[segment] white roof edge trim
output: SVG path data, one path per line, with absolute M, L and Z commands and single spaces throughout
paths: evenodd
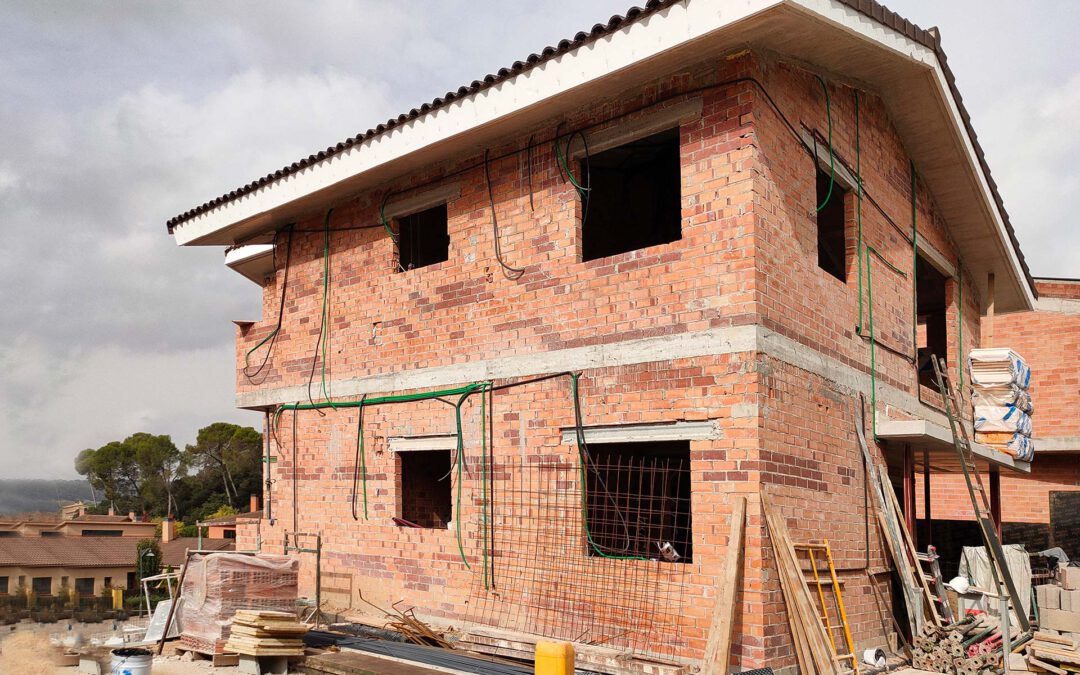
M 590 83 L 781 4 L 784 0 L 691 0 L 673 5 L 587 45 L 543 63 L 493 87 L 482 90 L 399 126 L 293 174 L 278 179 L 247 194 L 213 208 L 175 226 L 173 235 L 177 245 L 192 245 L 220 230 L 250 220 L 293 201 L 384 165 L 449 138 L 468 133 L 517 112 L 539 104 L 564 92 Z
M 232 249 L 226 252 L 225 257 L 225 264 L 231 267 L 258 257 L 271 254 L 274 249 L 274 244 L 246 244 Z
M 833 0 L 782 0 L 787 4 L 824 16 L 850 32 L 888 48 L 928 67 L 934 75 L 934 80 L 940 94 L 947 105 L 951 122 L 964 147 L 966 158 L 979 183 L 980 193 L 992 217 L 1000 241 L 1004 246 L 1012 274 L 1022 288 L 1027 310 L 1035 306 L 1035 297 L 1014 249 L 1002 216 L 978 159 L 971 139 L 963 122 L 957 103 L 953 97 L 937 54 L 931 49 L 877 22 L 854 9 Z

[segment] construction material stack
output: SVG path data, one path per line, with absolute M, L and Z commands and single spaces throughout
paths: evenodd
M 1034 446 L 1031 439 L 1033 406 L 1029 390 L 1031 371 L 1025 361 L 1011 349 L 1005 348 L 972 349 L 968 359 L 970 378 L 972 388 L 973 420 L 976 442 L 1024 461 L 1030 461 L 1034 454 Z
M 926 624 L 913 641 L 914 645 L 912 665 L 916 669 L 953 675 L 975 675 L 996 670 L 1001 666 L 1004 652 L 1004 641 L 999 622 L 993 617 L 980 612 L 965 617 L 962 621 L 944 626 Z M 1014 649 L 1023 646 L 1029 639 L 1026 634 L 1021 634 L 1018 629 L 1012 629 L 1010 647 Z
M 264 555 L 257 556 L 228 553 L 216 553 L 203 555 L 191 555 L 182 588 L 184 600 L 183 630 L 180 643 L 189 650 L 205 654 L 223 654 L 230 635 L 231 621 L 238 610 L 275 611 L 293 615 L 298 597 L 298 561 L 291 557 Z
M 295 614 L 284 612 L 252 610 L 236 611 L 232 621 L 230 636 L 225 645 L 227 651 L 253 656 L 304 656 L 303 636 L 308 632 L 308 627 L 296 620 Z

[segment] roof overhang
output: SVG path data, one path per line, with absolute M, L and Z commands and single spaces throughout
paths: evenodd
M 273 259 L 274 245 L 269 243 L 251 244 L 232 247 L 225 251 L 225 262 L 227 266 L 257 284 L 262 286 L 267 276 L 274 272 L 274 263 Z
M 173 225 L 172 232 L 179 245 L 232 245 L 326 209 L 329 205 L 426 166 L 477 150 L 522 128 L 528 128 L 692 63 L 748 46 L 767 50 L 805 63 L 880 95 L 923 180 L 929 187 L 981 295 L 985 298 L 987 273 L 995 273 L 995 308 L 1000 312 L 1031 309 L 1035 294 L 979 153 L 938 51 L 855 9 L 853 0 L 685 0 L 631 22 L 626 26 L 382 132 L 249 191 L 242 191 Z

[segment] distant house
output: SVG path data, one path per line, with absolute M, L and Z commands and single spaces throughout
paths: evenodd
M 151 538 L 155 536 L 157 524 L 148 520 L 141 520 L 133 511 L 125 515 L 117 515 L 111 512 L 106 515 L 87 514 L 84 503 L 77 502 L 62 507 L 59 514 L 31 514 L 8 519 L 0 519 L 0 538 L 16 536 L 31 537 L 52 537 L 73 536 L 96 537 L 126 537 Z
M 85 508 L 72 510 L 71 506 L 62 508 L 60 516 L 41 514 L 0 522 L 0 596 L 30 591 L 40 598 L 59 595 L 65 587 L 83 597 L 101 594 L 105 588 L 134 589 L 137 585 L 137 545 L 140 540 L 157 537 L 158 523 L 138 520 L 134 513 L 127 516 L 85 514 Z M 217 550 L 234 550 L 234 540 L 218 537 L 198 539 L 194 537 L 175 537 L 175 521 L 166 521 L 161 528 L 161 567 L 182 567 L 188 549 Z

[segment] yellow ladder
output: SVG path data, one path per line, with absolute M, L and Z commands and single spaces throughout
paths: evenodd
M 852 636 L 847 618 L 840 585 L 836 572 L 829 543 L 826 539 L 819 543 L 793 543 L 796 551 L 803 550 L 807 552 L 822 611 L 822 620 L 827 632 L 834 657 L 837 662 L 850 661 L 853 674 L 858 675 L 859 671 L 858 659 L 855 653 Z M 823 580 L 818 567 L 818 558 L 816 554 L 824 553 L 836 603 L 836 612 L 840 620 L 840 626 L 833 625 L 826 600 Z M 842 630 L 848 653 L 839 654 L 836 643 L 835 633 L 838 628 Z

